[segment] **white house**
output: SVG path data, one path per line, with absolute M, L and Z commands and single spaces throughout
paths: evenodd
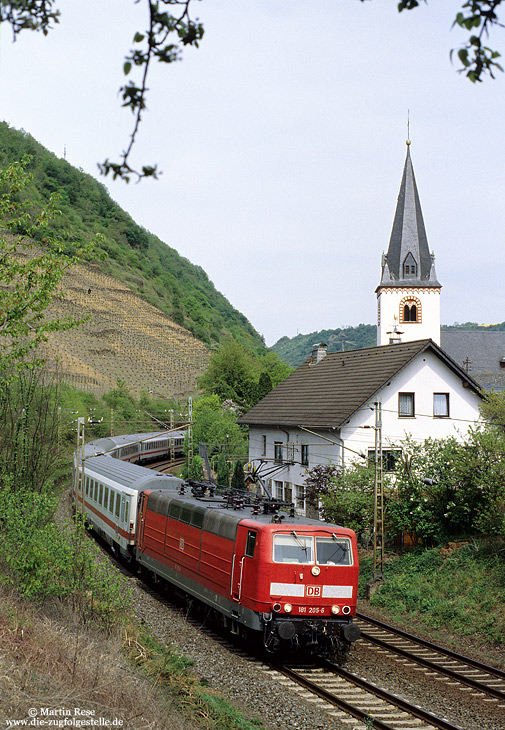
M 381 281 L 376 291 L 378 300 L 378 347 L 327 354 L 325 345 L 315 346 L 311 356 L 293 374 L 280 384 L 238 421 L 249 426 L 249 459 L 269 482 L 274 496 L 294 502 L 298 510 L 304 511 L 304 482 L 307 471 L 316 465 L 331 462 L 341 466 L 360 458 L 369 458 L 375 454 L 375 403 L 382 403 L 382 442 L 385 466 L 391 466 L 400 443 L 409 434 L 416 440 L 453 436 L 460 437 L 479 420 L 479 404 L 482 398 L 477 382 L 440 347 L 440 284 L 435 274 L 434 258 L 429 249 L 408 145 L 406 159 L 388 252 L 383 255 Z
M 307 470 L 318 464 L 333 463 L 342 466 L 363 457 L 373 457 L 375 450 L 375 402 L 382 402 L 382 443 L 385 467 L 392 464 L 400 443 L 409 433 L 414 439 L 441 438 L 453 435 L 460 438 L 479 419 L 479 404 L 482 397 L 476 382 L 430 339 L 412 342 L 326 354 L 320 346 L 310 358 L 238 421 L 249 426 L 249 459 L 270 482 L 273 495 L 294 502 L 299 510 L 304 509 L 303 490 Z

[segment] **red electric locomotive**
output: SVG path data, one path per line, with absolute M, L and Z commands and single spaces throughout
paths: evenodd
M 119 452 L 101 440 L 86 445 L 83 453 L 75 458 L 74 502 L 94 529 L 106 539 L 115 551 L 133 564 L 138 563 L 157 577 L 163 578 L 177 589 L 203 603 L 235 634 L 250 632 L 268 651 L 275 652 L 284 648 L 311 650 L 343 664 L 351 645 L 359 636 L 359 628 L 352 622 L 356 612 L 358 565 L 356 538 L 352 530 L 300 516 L 279 501 L 246 493 L 217 492 L 215 485 L 183 481 L 127 462 L 132 455 L 125 449 L 121 459 L 111 457 Z M 139 441 L 131 436 L 126 438 L 133 442 Z
M 182 486 L 178 493 L 170 490 L 144 490 L 140 496 L 135 557 L 140 564 L 188 594 L 207 604 L 233 633 L 249 630 L 258 636 L 266 649 L 275 652 L 284 647 L 310 649 L 343 663 L 351 645 L 359 636 L 359 628 L 352 622 L 356 611 L 358 564 L 356 537 L 352 530 L 299 516 L 282 514 L 272 499 L 243 506 L 245 500 L 240 498 L 223 502 L 223 497 L 205 496 L 199 486 L 191 497 Z

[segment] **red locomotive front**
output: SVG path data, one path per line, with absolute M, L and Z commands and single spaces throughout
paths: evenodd
M 265 646 L 274 651 L 287 643 L 293 646 L 316 647 L 339 661 L 344 661 L 351 642 L 359 637 L 359 629 L 351 622 L 356 613 L 357 587 L 359 570 L 356 537 L 352 530 L 322 523 L 309 525 L 271 524 L 260 524 L 252 520 L 244 520 L 238 525 L 232 576 L 232 599 L 262 616 Z
M 137 561 L 151 571 L 209 606 L 222 623 L 236 633 L 253 631 L 268 651 L 303 648 L 325 654 L 340 663 L 344 662 L 352 642 L 359 637 L 359 629 L 351 622 L 356 610 L 358 562 L 355 534 L 351 530 L 293 515 L 285 525 L 277 513 L 255 511 L 250 517 L 243 515 L 242 509 L 226 509 L 220 500 L 204 500 L 168 492 L 145 490 L 140 500 L 136 555 Z

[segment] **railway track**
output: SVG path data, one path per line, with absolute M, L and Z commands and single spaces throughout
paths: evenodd
M 264 656 L 255 656 L 244 645 L 237 644 L 234 638 L 207 624 L 201 615 L 186 615 L 185 620 L 229 650 L 240 655 L 249 662 L 253 662 L 274 680 L 295 692 L 303 699 L 313 703 L 315 698 L 321 699 L 321 708 L 337 721 L 341 721 L 338 727 L 346 726 L 353 730 L 448 730 L 461 730 L 463 726 L 453 724 L 447 720 L 400 697 L 344 669 L 322 660 L 275 663 L 267 661 Z M 165 592 L 162 585 L 141 579 L 139 583 L 142 590 L 163 605 L 174 609 L 174 596 Z M 364 634 L 369 634 L 363 629 L 366 625 L 386 634 L 381 624 L 360 614 L 359 622 Z M 403 641 L 403 633 L 389 626 L 393 640 Z M 131 572 L 120 562 L 113 560 L 121 571 L 131 578 Z M 376 636 L 377 644 L 383 652 L 384 637 Z M 442 656 L 445 651 L 452 657 L 455 653 L 437 646 Z M 409 664 L 416 662 L 416 656 L 411 654 Z M 355 725 L 348 724 L 352 717 L 357 721 Z M 419 647 L 430 643 L 419 640 Z M 478 696 L 484 698 L 483 692 L 479 689 Z M 423 665 L 424 655 L 418 657 Z M 505 674 L 490 667 L 489 669 L 501 674 Z M 387 647 L 393 652 L 392 644 Z M 363 640 L 369 640 L 367 635 Z M 380 626 L 374 627 L 375 622 Z
M 410 703 L 363 679 L 343 669 L 323 661 L 315 663 L 279 664 L 271 665 L 271 671 L 286 677 L 289 682 L 295 682 L 304 692 L 307 699 L 315 695 L 334 707 L 332 715 L 344 721 L 350 716 L 361 722 L 361 727 L 378 730 L 431 730 L 435 728 L 442 730 L 460 730 L 456 726 L 430 712 Z
M 157 471 L 162 473 L 167 474 L 173 469 L 179 467 L 184 463 L 185 459 L 184 457 L 179 457 L 173 460 L 165 460 L 147 465 L 149 469 L 150 468 Z
M 466 691 L 473 690 L 474 698 L 496 703 L 497 708 L 503 709 L 505 717 L 505 672 L 415 636 L 372 618 L 358 613 L 358 624 L 361 630 L 360 640 L 374 645 L 384 652 L 401 657 L 410 664 L 415 664 L 436 676 L 446 677 L 450 678 L 452 686 L 459 686 Z

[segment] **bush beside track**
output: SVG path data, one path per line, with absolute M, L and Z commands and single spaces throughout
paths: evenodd
M 0 722 L 29 719 L 29 708 L 83 708 L 106 720 L 120 719 L 124 729 L 182 730 L 189 725 L 202 730 L 219 727 L 234 730 L 250 730 L 262 723 L 247 720 L 219 693 L 208 689 L 192 674 L 189 661 L 155 639 L 147 627 L 132 619 L 128 583 L 103 555 L 80 522 L 53 521 L 54 500 L 50 495 L 33 493 L 20 494 L 4 486 L 0 493 L 3 538 L 0 547 Z
M 365 600 L 366 585 L 372 576 L 373 559 L 369 552 L 363 553 L 360 562 L 359 610 L 440 643 L 501 668 L 505 666 L 504 652 L 505 640 L 505 540 L 498 539 L 451 543 L 442 547 L 414 551 L 400 556 L 388 554 L 384 568 L 385 580 L 369 601 Z

